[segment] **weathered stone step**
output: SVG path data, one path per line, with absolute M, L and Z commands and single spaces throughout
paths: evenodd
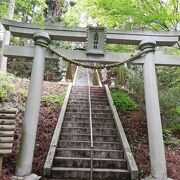
M 58 146 L 60 148 L 90 148 L 90 141 L 65 141 L 60 140 Z M 97 149 L 101 149 L 114 150 L 118 150 L 122 149 L 121 144 L 117 142 L 94 142 L 94 148 Z
M 88 128 L 78 128 L 80 127 L 76 128 L 72 127 L 73 128 L 62 128 L 61 132 L 63 133 L 76 134 L 76 133 L 81 134 L 89 134 L 90 132 L 90 127 Z
M 66 112 L 76 112 L 74 113 L 79 112 L 84 112 L 89 113 L 89 109 L 85 108 L 79 108 L 75 109 L 74 107 L 74 109 L 70 108 L 67 108 Z
M 70 103 L 69 103 L 67 107 L 67 109 L 84 109 L 89 110 L 89 104 L 88 103 L 86 104 L 80 104 L 80 103 L 75 105 Z M 92 105 L 92 110 L 110 110 L 110 109 L 109 105 L 104 106 L 106 105 Z
M 72 117 L 79 118 L 88 118 L 89 117 L 89 113 L 85 113 L 79 112 L 81 113 L 77 112 L 76 113 L 70 112 L 66 112 L 65 114 L 65 118 L 69 117 L 67 118 L 74 118 Z
M 58 146 L 60 148 L 90 148 L 90 141 L 64 141 L 60 140 Z
M 116 129 L 112 128 L 93 128 L 92 131 L 93 129 L 93 134 L 100 135 L 116 135 Z
M 112 111 L 111 110 L 101 109 L 92 109 L 92 114 L 97 114 L 101 113 L 112 114 Z
M 65 116 L 64 122 L 66 122 L 73 121 L 78 123 L 81 122 L 88 122 L 89 124 L 89 117 L 73 117 Z
M 90 89 L 92 90 L 105 91 L 105 87 L 97 87 L 93 86 L 93 88 L 91 85 Z
M 88 98 L 78 97 L 70 97 L 69 100 L 69 102 L 74 101 L 82 101 L 87 102 L 88 100 Z
M 97 113 L 92 112 L 92 118 L 109 118 L 113 119 L 113 117 L 112 113 L 108 114 L 109 113 L 99 113 L 101 112 Z
M 66 112 L 80 112 L 89 113 L 89 108 L 67 108 Z M 100 109 L 92 109 L 92 113 L 96 114 L 101 113 L 103 113 L 112 114 L 111 110 L 108 110 L 104 109 L 106 110 Z
M 75 128 L 82 127 L 89 128 L 90 126 L 90 125 L 89 121 L 85 122 L 81 122 L 71 121 L 64 121 L 63 126 L 61 127 L 69 128 L 70 126 L 70 128 L 74 127 Z
M 85 157 L 90 158 L 91 154 L 90 149 L 83 149 L 79 148 L 81 149 L 73 148 L 58 148 L 57 147 L 56 156 L 67 157 Z M 114 150 L 98 149 L 94 149 L 93 152 L 93 157 L 96 158 L 104 158 L 109 159 L 107 158 L 114 159 L 122 159 L 124 158 L 124 154 L 123 150 Z
M 63 127 L 61 131 L 61 133 L 65 133 L 74 134 L 78 133 L 79 134 L 90 134 L 90 127 L 84 128 L 86 127 L 71 127 L 65 128 Z M 93 129 L 93 134 L 100 135 L 116 135 L 116 129 L 112 128 L 93 128 L 92 131 Z
M 85 109 L 89 111 L 89 104 L 75 104 L 77 105 L 68 104 L 67 109 Z
M 80 179 L 89 180 L 90 178 L 90 168 L 75 168 L 69 167 L 71 168 L 67 167 L 69 168 L 59 167 L 53 167 L 52 170 L 52 174 L 51 178 L 60 179 L 60 178 L 69 179 L 75 179 L 73 180 L 77 179 L 76 180 Z
M 85 113 L 81 112 L 74 112 L 76 113 L 72 112 L 66 112 L 65 114 L 65 118 L 89 118 L 89 113 L 87 112 L 83 112 Z M 104 113 L 92 113 L 92 118 L 95 119 L 113 119 L 113 115 L 112 114 Z
M 61 178 L 68 179 L 87 179 L 89 180 L 90 178 L 90 168 L 74 168 L 70 167 L 66 168 L 62 167 L 53 167 L 52 170 L 52 177 L 50 178 L 61 179 Z M 131 179 L 130 177 L 130 173 L 128 170 L 120 169 L 104 169 L 94 168 L 93 171 L 93 179 L 96 180 L 100 179 L 107 180 L 112 180 L 110 179 L 117 180 L 127 180 Z
M 71 99 L 73 100 L 69 100 L 68 103 L 69 104 L 73 104 L 71 105 L 78 104 L 84 104 L 82 105 L 86 104 L 89 105 L 89 101 L 88 100 L 82 101 L 83 100 L 79 101 L 78 99 Z
M 93 171 L 93 179 L 96 180 L 101 180 L 99 179 L 108 180 L 130 180 L 131 178 L 131 176 L 130 171 L 122 169 L 104 169 L 94 168 Z
M 68 127 L 66 128 L 71 127 L 90 127 L 90 123 L 88 118 L 86 122 L 79 121 L 81 122 L 77 121 L 72 121 L 74 120 L 70 121 L 64 121 L 62 128 L 63 127 Z M 92 125 L 93 123 L 93 128 L 115 128 L 115 124 L 113 123 L 99 123 L 93 122 Z
M 89 101 L 88 100 L 84 101 L 79 101 L 78 99 L 76 100 L 72 101 L 74 100 L 68 101 L 68 105 L 84 105 L 82 106 L 87 105 L 89 106 Z
M 95 102 L 91 101 L 91 105 L 94 106 L 98 106 L 99 105 L 104 106 L 105 104 L 105 106 L 109 105 L 109 102 L 108 101 L 104 102 Z
M 68 167 L 85 168 L 89 168 L 91 165 L 91 158 L 87 158 L 69 157 L 55 157 L 53 165 L 53 167 Z M 108 168 L 119 169 L 123 169 L 127 168 L 127 163 L 125 159 L 113 159 L 97 158 L 93 158 L 93 168 Z
M 60 140 L 68 140 L 66 141 L 70 140 L 73 141 L 71 140 L 76 141 L 90 141 L 91 139 L 91 135 L 89 134 L 73 134 L 65 133 L 61 133 L 60 138 Z M 97 142 L 119 142 L 119 140 L 118 136 L 114 135 L 99 135 L 93 134 L 93 140 Z
M 118 150 L 122 149 L 122 145 L 118 142 L 93 142 L 94 148 L 97 149 L 101 149 L 114 150 Z
M 109 105 L 93 105 L 92 108 L 92 110 L 96 109 L 97 110 L 110 110 L 110 109 Z
M 104 98 L 91 98 L 91 102 L 95 103 L 93 102 L 100 103 L 107 103 L 108 101 L 107 97 L 106 99 Z
M 73 141 L 71 140 L 76 141 L 90 141 L 91 139 L 91 138 L 90 134 L 76 134 L 62 133 L 60 136 L 60 140 L 66 140 L 66 141 L 70 140 Z

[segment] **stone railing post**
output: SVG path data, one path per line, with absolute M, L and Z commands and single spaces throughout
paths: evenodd
M 35 42 L 34 55 L 33 65 L 32 69 L 31 78 L 30 82 L 28 95 L 26 105 L 25 115 L 23 125 L 21 138 L 20 143 L 19 151 L 16 168 L 16 175 L 22 177 L 31 174 L 31 173 L 34 151 L 36 136 L 38 121 L 40 108 L 41 96 L 42 87 L 44 74 L 45 64 L 45 50 L 46 50 L 45 46 L 50 42 L 50 38 L 47 32 L 38 32 L 36 33 L 35 33 L 33 38 Z
M 154 53 L 155 55 L 154 51 L 149 53 L 145 55 L 144 68 L 143 66 L 144 74 L 144 80 L 145 100 L 146 104 L 147 124 L 148 128 L 149 148 L 150 152 L 151 170 L 151 175 L 153 179 L 164 180 L 168 179 L 167 178 L 166 165 L 164 148 L 162 130 L 159 101 L 157 83 L 155 66 L 154 59 L 155 61 Z M 141 50 L 151 48 L 155 48 L 156 46 L 156 42 L 151 39 L 145 39 L 140 43 L 139 47 Z

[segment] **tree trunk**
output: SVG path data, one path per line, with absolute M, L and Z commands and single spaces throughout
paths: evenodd
M 5 45 L 9 45 L 10 39 L 10 33 L 9 31 L 5 31 L 3 39 L 2 49 L 2 53 L 0 57 L 0 71 L 5 72 L 7 71 L 7 57 L 4 57 L 3 54 L 3 50 Z M 8 20 L 12 20 L 13 19 L 14 11 L 15 4 L 15 0 L 9 0 L 8 5 L 8 9 L 7 18 Z

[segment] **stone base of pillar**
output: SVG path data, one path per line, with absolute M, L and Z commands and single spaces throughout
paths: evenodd
M 37 174 L 31 174 L 29 175 L 24 177 L 20 177 L 16 176 L 11 177 L 11 180 L 38 180 L 42 177 L 40 176 L 35 175 Z
M 141 180 L 163 180 L 161 179 L 156 179 L 150 176 L 148 177 L 147 177 L 144 179 Z M 168 179 L 162 179 L 165 180 L 174 180 L 170 178 L 166 178 Z

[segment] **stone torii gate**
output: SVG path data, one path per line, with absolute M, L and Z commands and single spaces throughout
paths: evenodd
M 61 27 L 41 26 L 4 20 L 3 19 L 2 23 L 6 30 L 10 31 L 13 36 L 25 38 L 33 38 L 36 47 L 6 46 L 3 52 L 4 56 L 11 57 L 16 57 L 33 58 L 33 64 L 29 91 L 26 106 L 25 115 L 22 132 L 21 140 L 17 162 L 16 171 L 16 175 L 22 177 L 31 174 L 32 165 L 38 120 L 40 105 L 41 93 L 44 71 L 45 59 L 58 59 L 57 55 L 52 54 L 50 51 L 46 50 L 45 46 L 49 44 L 51 39 L 53 40 L 83 42 L 87 41 L 87 28 L 79 28 L 69 29 Z M 144 82 L 147 118 L 149 143 L 151 166 L 151 173 L 152 179 L 165 180 L 167 179 L 166 165 L 162 131 L 157 83 L 156 76 L 155 65 L 180 66 L 180 56 L 171 56 L 156 52 L 151 52 L 136 60 L 131 63 L 136 64 L 143 65 L 144 73 Z M 157 46 L 174 46 L 178 41 L 180 36 L 180 32 L 150 32 L 126 31 L 106 30 L 106 43 L 116 44 L 139 45 L 140 50 L 154 48 Z M 71 59 L 80 61 L 81 62 L 99 62 L 107 64 L 110 63 L 121 62 L 126 59 L 132 56 L 127 53 L 115 53 L 111 52 L 97 53 L 87 53 L 87 51 L 58 49 L 58 52 Z

